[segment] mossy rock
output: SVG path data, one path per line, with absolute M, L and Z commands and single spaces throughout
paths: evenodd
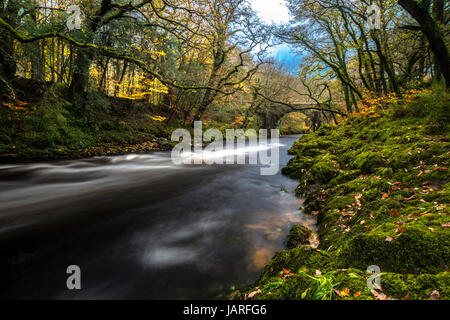
M 265 268 L 260 279 L 261 282 L 268 281 L 270 278 L 279 276 L 280 272 L 284 269 L 290 270 L 296 274 L 299 270 L 306 267 L 314 270 L 324 268 L 330 261 L 330 256 L 327 252 L 316 249 L 309 246 L 301 246 L 301 247 L 283 251 L 277 253 Z
M 313 158 L 305 157 L 295 157 L 290 160 L 286 166 L 286 167 L 282 168 L 282 173 L 287 176 L 289 176 L 296 179 L 300 179 L 304 174 L 307 170 L 309 170 L 311 166 L 313 163 Z
M 407 227 L 397 238 L 393 238 L 392 241 L 386 241 L 389 237 L 389 233 L 373 231 L 374 232 L 359 234 L 350 239 L 343 247 L 338 257 L 338 263 L 343 267 L 351 267 L 364 269 L 371 265 L 378 265 L 383 271 L 405 273 L 436 273 L 447 271 L 450 263 L 450 231 L 446 230 L 438 230 L 432 232 L 427 228 L 414 225 Z
M 383 159 L 379 153 L 375 152 L 367 151 L 369 152 L 363 152 L 358 155 L 355 159 L 352 164 L 354 168 L 359 169 L 364 173 L 371 173 L 376 171 L 376 169 L 384 165 Z
M 315 182 L 325 184 L 329 182 L 339 174 L 339 166 L 337 162 L 335 157 L 329 154 L 324 155 L 316 157 L 315 161 L 313 165 L 310 170 L 312 176 Z
M 438 291 L 441 300 L 450 300 L 450 273 L 445 272 L 434 275 L 430 274 L 413 275 L 409 274 L 400 274 L 390 273 L 384 274 L 380 277 L 381 281 L 381 285 L 384 291 L 390 298 L 399 299 L 422 300 L 430 299 L 431 292 Z
M 311 230 L 310 230 L 304 226 L 300 225 L 295 225 L 291 230 L 288 239 L 287 243 L 287 247 L 290 249 L 300 247 L 298 246 L 309 244 L 309 240 L 308 240 L 311 235 Z

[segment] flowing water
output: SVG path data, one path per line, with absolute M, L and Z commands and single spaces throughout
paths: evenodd
M 172 164 L 169 152 L 156 152 L 151 154 L 104 157 L 80 160 L 0 166 L 0 297 L 5 298 L 82 299 L 205 299 L 224 298 L 223 293 L 253 283 L 275 252 L 283 249 L 290 227 L 298 222 L 314 229 L 314 220 L 298 210 L 301 204 L 293 193 L 297 182 L 281 175 L 261 176 L 259 165 L 179 166 Z M 81 269 L 81 290 L 68 290 L 66 285 L 68 265 L 78 265 Z M 288 149 L 298 137 L 280 137 L 280 167 L 284 166 L 290 158 L 287 154 Z

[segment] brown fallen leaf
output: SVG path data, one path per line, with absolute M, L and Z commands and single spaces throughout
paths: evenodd
M 406 227 L 400 227 L 402 226 L 398 227 L 396 230 L 396 233 L 400 233 L 399 234 L 405 231 L 406 229 Z
M 388 212 L 390 216 L 396 218 L 400 216 L 400 214 L 398 210 L 394 209 L 390 210 Z
M 376 299 L 379 300 L 387 300 L 387 296 L 383 293 L 378 293 L 376 290 L 372 289 L 371 292 Z
M 430 295 L 430 299 L 433 300 L 440 300 L 440 295 L 439 291 L 435 290 L 431 292 Z
M 248 294 L 247 298 L 251 299 L 252 298 L 256 295 L 262 292 L 262 290 L 260 289 L 257 290 L 252 292 Z
M 281 273 L 283 278 L 286 279 L 286 278 L 295 276 L 295 274 L 290 271 L 292 270 L 288 269 L 284 269 L 284 267 Z

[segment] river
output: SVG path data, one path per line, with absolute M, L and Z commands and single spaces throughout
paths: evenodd
M 289 230 L 293 224 L 301 224 L 314 228 L 314 219 L 303 214 L 299 209 L 301 202 L 293 195 L 297 182 L 281 175 L 261 176 L 259 165 L 220 165 L 179 166 L 172 163 L 169 152 L 155 152 L 150 154 L 107 157 L 77 160 L 0 166 L 0 297 L 10 299 L 206 299 L 225 298 L 224 293 L 253 283 L 275 252 L 283 249 Z M 66 286 L 68 265 L 78 265 L 81 269 L 81 290 L 68 290 Z M 284 166 L 290 158 L 286 152 L 298 136 L 280 137 L 280 166 Z

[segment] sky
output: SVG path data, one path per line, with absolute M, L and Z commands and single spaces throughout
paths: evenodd
M 284 22 L 288 22 L 290 17 L 288 9 L 285 4 L 283 0 L 251 0 L 252 7 L 258 14 L 260 18 L 265 22 L 269 24 L 273 22 L 279 24 Z
M 257 13 L 260 19 L 264 22 L 268 24 L 278 24 L 288 23 L 290 19 L 289 11 L 284 1 L 285 0 L 250 0 L 252 7 Z M 271 49 L 272 55 L 276 60 L 284 63 L 292 68 L 296 67 L 300 59 L 300 58 L 297 54 L 293 53 L 289 46 L 285 44 L 274 47 Z

